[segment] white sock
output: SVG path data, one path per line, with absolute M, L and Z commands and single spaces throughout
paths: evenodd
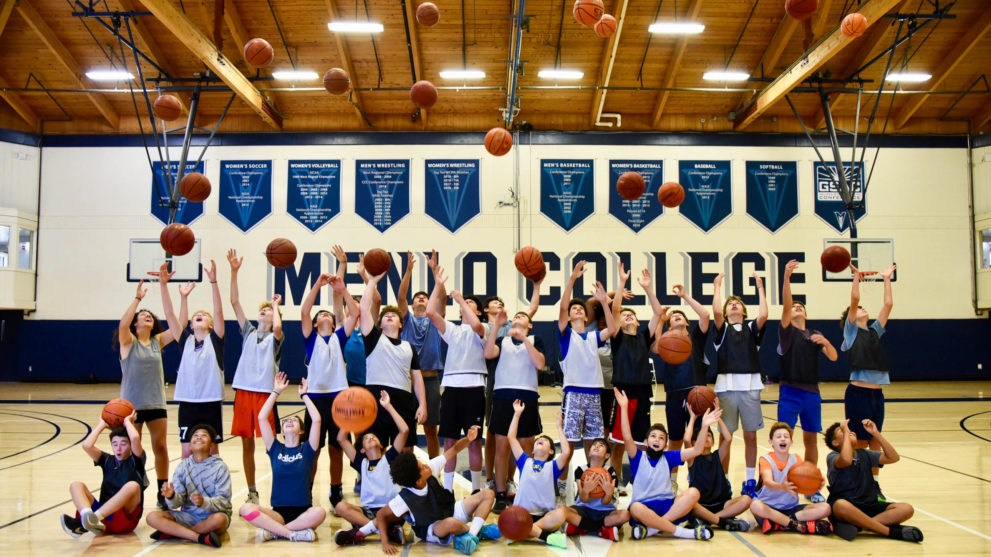
M 650 537 L 656 535 L 660 532 L 660 530 L 650 527 L 646 527 L 647 537 Z
M 873 477 L 874 481 L 877 482 L 879 481 L 879 475 L 875 474 Z
M 455 472 L 448 472 L 444 471 L 444 487 L 449 490 L 453 490 L 453 483 Z
M 694 531 L 683 527 L 677 526 L 675 531 L 674 536 L 678 538 L 689 539 L 695 539 Z M 650 530 L 648 528 L 648 533 Z
M 471 523 L 469 530 L 469 534 L 473 536 L 477 536 L 479 532 L 484 525 L 484 519 L 480 517 L 473 517 Z
M 93 512 L 91 507 L 87 507 L 85 508 L 80 510 L 80 516 Z
M 746 467 L 746 475 L 747 481 L 754 480 L 755 480 L 756 472 L 756 468 L 754 467 Z
M 101 510 L 98 510 L 94 512 L 94 513 L 98 520 L 102 521 L 105 518 Z
M 366 536 L 373 534 L 378 533 L 378 530 L 376 526 L 374 521 L 370 521 L 359 529 L 362 534 Z
M 472 485 L 472 491 L 478 490 L 482 488 L 483 484 L 481 470 L 471 470 L 470 473 Z

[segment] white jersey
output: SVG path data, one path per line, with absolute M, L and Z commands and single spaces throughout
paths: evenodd
M 514 389 L 532 391 L 536 392 L 538 385 L 537 370 L 531 359 L 526 345 L 521 342 L 517 344 L 511 336 L 504 336 L 500 345 L 499 358 L 494 373 L 494 389 Z M 532 344 L 536 340 L 532 335 L 527 338 Z
M 554 469 L 556 465 L 554 460 L 544 462 L 536 461 L 530 457 L 525 457 L 526 461 L 519 469 L 520 477 L 519 484 L 513 504 L 523 507 L 531 514 L 543 514 L 556 508 L 555 493 L 555 484 Z
M 238 363 L 232 385 L 234 389 L 267 393 L 272 390 L 277 364 L 277 342 L 274 334 L 270 331 L 259 332 L 250 322 L 246 322 L 242 330 L 243 341 L 241 354 Z
M 366 384 L 386 386 L 412 392 L 411 365 L 413 357 L 413 347 L 408 341 L 402 341 L 397 346 L 384 334 L 380 334 L 375 347 L 366 359 Z
M 192 334 L 185 335 L 185 341 L 182 347 L 182 352 L 175 385 L 174 400 L 185 402 L 211 402 L 222 401 L 224 397 L 224 374 L 218 363 L 214 342 L 214 335 L 212 331 L 200 344 Z
M 444 332 L 440 336 L 448 345 L 447 355 L 444 362 L 443 387 L 481 387 L 485 385 L 487 370 L 484 355 L 484 340 L 467 324 L 456 324 L 446 320 Z
M 794 507 L 799 504 L 799 498 L 787 491 L 773 489 L 763 484 L 761 488 L 757 493 L 757 499 L 770 506 L 777 509 L 786 510 Z M 769 464 L 775 482 L 783 483 L 787 481 L 788 472 L 798 462 L 796 455 L 790 453 L 783 469 L 779 469 L 774 457 L 773 453 L 760 456 Z
M 602 371 L 598 355 L 598 331 L 590 330 L 586 332 L 586 337 L 582 338 L 574 329 L 569 326 L 570 338 L 567 352 L 560 364 L 563 373 L 564 387 L 600 388 L 604 386 Z
M 393 482 L 390 472 L 390 465 L 386 454 L 383 455 L 373 467 L 367 458 L 362 457 L 360 474 L 361 479 L 360 502 L 362 507 L 375 508 L 381 508 L 388 504 L 391 499 L 398 495 L 398 486 Z
M 307 368 L 308 391 L 312 393 L 330 393 L 342 391 L 348 387 L 345 364 L 341 344 L 337 333 L 332 333 L 326 341 L 315 329 L 312 334 L 316 335 Z
M 639 450 L 636 466 L 630 466 L 633 474 L 632 497 L 632 502 L 640 502 L 673 499 L 674 495 L 671 483 L 671 460 L 675 460 L 680 463 L 680 451 L 665 451 L 653 467 L 645 450 Z

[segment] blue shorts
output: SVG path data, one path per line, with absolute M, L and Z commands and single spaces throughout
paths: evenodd
M 850 384 L 846 387 L 844 403 L 845 416 L 849 421 L 849 429 L 856 433 L 858 440 L 869 440 L 873 437 L 863 428 L 862 419 L 871 419 L 877 427 L 878 431 L 882 431 L 885 413 L 884 406 L 884 397 L 882 389 L 874 389 L 861 387 Z
M 639 502 L 654 512 L 660 517 L 662 517 L 672 508 L 675 499 L 659 499 Z M 686 514 L 671 521 L 673 523 L 677 524 L 686 521 L 690 514 L 690 509 Z M 630 525 L 633 526 L 641 523 L 637 520 L 631 517 L 630 521 Z
M 822 401 L 821 394 L 817 392 L 811 392 L 785 385 L 781 385 L 779 391 L 779 398 L 777 420 L 786 423 L 793 429 L 800 418 L 802 429 L 807 432 L 813 432 L 818 433 L 822 431 L 821 416 L 821 405 Z

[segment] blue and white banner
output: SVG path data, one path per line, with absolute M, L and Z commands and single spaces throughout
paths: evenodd
M 746 161 L 746 189 L 747 213 L 759 223 L 771 232 L 776 232 L 798 214 L 797 175 L 797 163 L 793 161 Z
M 151 213 L 164 224 L 168 224 L 170 196 L 170 188 L 174 183 L 179 165 L 178 161 L 169 162 L 169 173 L 164 173 L 162 162 L 156 160 L 153 164 L 153 179 L 151 190 Z M 180 196 L 174 222 L 189 224 L 203 214 L 203 202 L 193 203 Z M 204 173 L 204 163 L 187 162 L 184 175 L 193 172 Z
M 356 160 L 355 196 L 355 209 L 357 214 L 380 232 L 384 232 L 410 212 L 410 160 Z
M 705 232 L 709 232 L 732 213 L 732 199 L 730 161 L 679 161 L 679 180 L 685 191 L 685 199 L 678 209 L 682 215 Z
M 288 166 L 287 209 L 289 215 L 314 233 L 340 213 L 340 188 L 341 160 L 289 160 Z
M 479 159 L 465 160 L 429 159 L 424 162 L 425 213 L 453 233 L 480 213 Z
M 814 162 L 814 204 L 815 214 L 840 233 L 844 232 L 849 226 L 848 217 L 839 188 L 839 182 L 835 163 Z M 856 205 L 864 205 L 854 210 L 854 218 L 859 221 L 866 213 L 866 202 L 863 197 L 864 170 L 862 162 L 857 162 L 853 168 L 850 163 L 844 163 L 844 170 L 848 186 L 853 193 L 853 200 Z
M 268 160 L 257 160 L 253 161 L 220 161 L 220 191 L 219 210 L 220 214 L 241 230 L 247 232 L 272 212 L 272 162 Z
M 540 212 L 568 232 L 594 213 L 594 163 L 592 159 L 582 160 L 541 160 L 540 199 Z
M 657 190 L 663 182 L 663 160 L 609 160 L 609 213 L 633 231 L 638 233 L 663 213 L 663 207 L 657 199 Z M 635 200 L 625 200 L 619 194 L 616 187 L 619 176 L 630 171 L 637 172 L 643 176 L 646 186 L 644 194 Z

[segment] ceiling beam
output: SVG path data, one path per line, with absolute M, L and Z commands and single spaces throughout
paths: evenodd
M 243 59 L 243 47 L 251 37 L 250 37 L 237 8 L 234 2 L 224 2 L 224 22 L 231 34 L 237 49 Z
M 991 103 L 988 103 L 984 108 L 977 113 L 972 119 L 972 128 L 973 132 L 978 132 L 989 121 L 991 121 Z
M 626 11 L 629 0 L 620 0 L 615 13 L 617 24 L 616 30 L 606 43 L 599 66 L 601 69 L 597 81 L 598 89 L 594 92 L 591 108 L 591 126 L 594 127 L 600 119 L 603 109 L 607 92 L 605 88 L 609 85 L 619 43 L 625 20 Z
M 182 13 L 168 0 L 143 0 L 145 7 L 181 42 L 201 60 L 207 67 L 230 87 L 232 91 L 269 125 L 278 130 L 282 129 L 282 116 L 271 106 L 260 92 L 236 67 L 233 62 L 216 49 L 212 42 Z
M 661 87 L 669 88 L 673 86 L 683 58 L 687 48 L 689 37 L 684 36 L 677 39 L 673 53 L 667 67 L 665 76 Z M 657 125 L 661 117 L 667 101 L 671 92 L 666 90 L 659 93 L 651 116 L 652 127 Z M 703 0 L 692 0 L 684 17 L 689 21 L 693 21 L 697 19 L 702 6 Z
M 991 5 L 987 5 L 982 14 L 971 23 L 967 31 L 959 40 L 955 41 L 953 50 L 938 59 L 942 61 L 932 73 L 932 78 L 926 82 L 927 91 L 935 91 L 965 58 L 991 28 Z M 894 117 L 895 128 L 902 128 L 927 100 L 930 95 L 914 95 Z
M 69 73 L 80 88 L 88 88 L 92 86 L 84 80 L 84 71 L 74 57 L 29 1 L 19 1 L 16 7 L 19 14 L 28 24 Z M 112 128 L 116 130 L 119 124 L 119 117 L 105 97 L 97 93 L 85 93 L 89 99 Z
M 419 46 L 418 41 L 416 20 L 413 0 L 406 0 L 403 4 L 405 7 L 407 25 L 409 25 L 409 47 L 412 53 L 413 72 L 415 81 L 424 79 Z M 420 109 L 420 117 L 421 127 L 426 128 L 428 113 L 427 109 Z
M 348 46 L 343 34 L 338 33 L 331 33 L 335 40 L 341 63 L 350 80 L 350 85 L 352 89 L 349 94 L 350 102 L 358 119 L 365 125 L 366 122 L 360 108 L 361 104 L 361 96 L 357 90 L 359 86 L 356 77 L 356 73 L 351 58 Z M 338 14 L 333 0 L 325 0 L 325 4 L 329 15 L 329 22 L 338 19 Z
M 839 26 L 837 26 L 797 60 L 777 78 L 763 89 L 737 116 L 734 127 L 735 131 L 741 131 L 758 118 L 770 107 L 785 97 L 792 89 L 825 64 L 835 55 L 856 39 L 844 35 Z M 870 0 L 860 7 L 859 12 L 866 17 L 868 26 L 872 26 L 885 14 L 901 0 Z
M 18 0 L 3 0 L 0 4 L 0 35 L 4 29 Z
M 8 86 L 5 80 L 0 79 L 0 98 L 7 102 L 11 107 L 30 127 L 32 131 L 39 131 L 40 122 L 38 117 L 21 96 L 14 92 L 3 91 Z
M 753 76 L 759 72 L 761 77 L 773 73 L 784 51 L 795 32 L 800 26 L 799 21 L 792 17 L 785 15 L 780 21 L 776 30 L 756 67 L 749 74 Z M 737 104 L 738 112 L 753 95 L 743 94 Z

